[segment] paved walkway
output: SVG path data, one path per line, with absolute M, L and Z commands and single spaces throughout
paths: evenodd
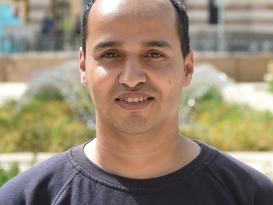
M 223 93 L 224 97 L 227 102 L 238 103 L 247 105 L 255 109 L 260 110 L 267 110 L 272 112 L 273 114 L 273 93 L 269 92 L 265 83 L 237 83 L 235 84 L 231 84 L 227 86 L 223 89 Z
M 24 83 L 0 83 L 0 106 L 4 104 L 6 101 L 14 99 L 18 99 L 22 96 L 25 91 L 27 87 L 28 86 Z

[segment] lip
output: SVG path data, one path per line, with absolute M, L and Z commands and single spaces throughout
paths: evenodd
M 143 109 L 149 106 L 155 99 L 154 97 L 145 93 L 141 92 L 126 92 L 128 93 L 124 93 L 115 98 L 115 102 L 123 109 L 131 111 L 134 110 L 138 110 Z M 120 99 L 130 98 L 130 97 L 134 98 L 135 97 L 139 98 L 143 98 L 147 99 L 141 102 L 129 102 L 131 103 L 122 100 Z
M 127 92 L 125 93 L 124 93 L 115 98 L 115 100 L 122 99 L 130 97 L 139 97 L 148 98 L 152 98 L 154 97 L 143 92 Z

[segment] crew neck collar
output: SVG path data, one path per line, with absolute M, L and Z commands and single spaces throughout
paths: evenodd
M 68 151 L 68 155 L 69 159 L 73 165 L 73 167 L 85 176 L 94 181 L 110 187 L 124 191 L 141 191 L 146 190 L 155 191 L 159 189 L 163 189 L 170 186 L 174 186 L 175 184 L 182 183 L 198 172 L 203 167 L 217 155 L 218 151 L 199 141 L 195 141 L 201 147 L 201 151 L 197 157 L 192 161 L 182 168 L 172 173 L 162 176 L 154 178 L 146 179 L 133 179 L 120 176 L 107 172 L 93 163 L 93 162 L 88 159 L 84 152 L 84 147 L 86 143 L 73 148 Z

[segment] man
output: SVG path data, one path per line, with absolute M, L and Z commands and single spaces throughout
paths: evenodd
M 182 88 L 190 84 L 193 71 L 193 54 L 189 47 L 188 26 L 188 18 L 184 7 L 176 0 L 155 0 L 151 1 L 143 0 L 99 0 L 90 2 L 83 19 L 83 46 L 80 53 L 81 82 L 88 88 L 96 109 L 96 119 L 97 139 L 60 154 L 22 174 L 9 182 L 0 190 L 0 204 L 40 204 L 65 204 L 82 205 L 86 204 L 117 205 L 154 205 L 198 204 L 207 205 L 272 205 L 273 183 L 260 173 L 213 148 L 200 142 L 191 141 L 185 137 L 179 136 L 178 121 L 179 100 Z

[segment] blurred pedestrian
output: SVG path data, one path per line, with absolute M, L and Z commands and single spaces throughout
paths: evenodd
M 74 26 L 74 32 L 76 35 L 80 35 L 81 33 L 81 19 L 80 15 L 77 15 L 76 20 Z
M 42 19 L 41 26 L 41 30 L 42 34 L 48 34 L 52 32 L 53 32 L 54 26 L 54 22 L 53 18 L 48 15 L 47 15 Z
M 219 11 L 218 6 L 216 4 L 215 0 L 209 0 L 208 11 L 209 9 L 209 24 L 218 24 L 219 18 L 218 20 L 219 16 L 219 12 L 218 14 Z
M 81 27 L 81 19 L 80 15 L 77 15 L 74 25 L 72 34 L 71 38 L 71 42 L 74 49 L 75 48 L 79 47 L 80 43 Z

